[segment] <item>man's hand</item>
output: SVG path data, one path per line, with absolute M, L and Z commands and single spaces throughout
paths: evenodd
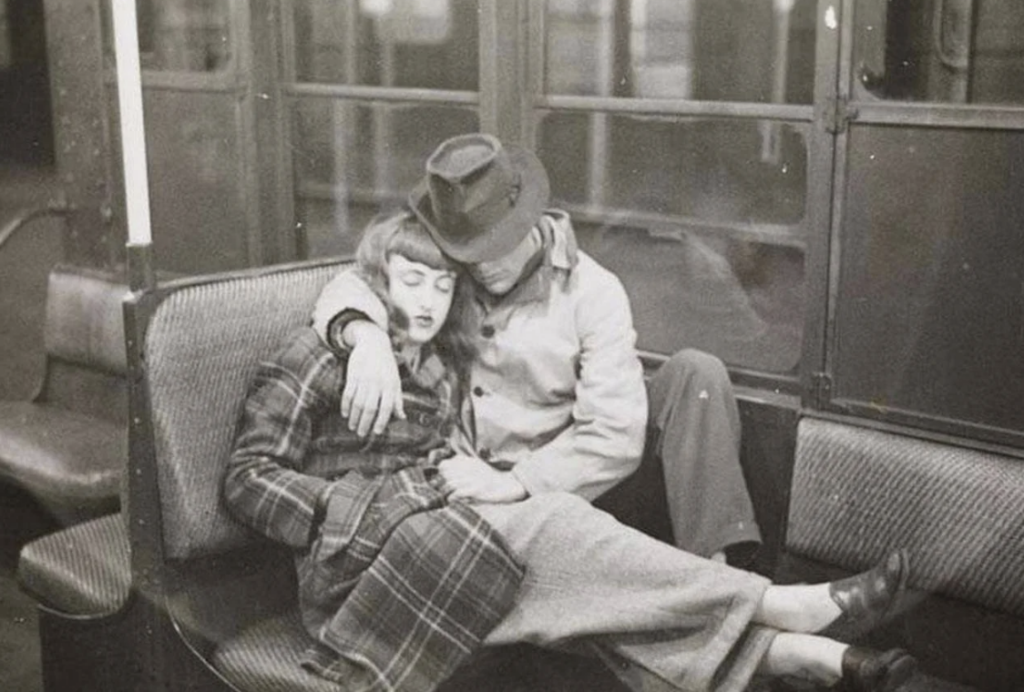
M 528 493 L 514 474 L 497 470 L 481 460 L 465 455 L 456 455 L 439 463 L 439 471 L 450 491 L 448 499 L 474 502 L 497 503 L 510 503 L 525 499 Z
M 382 434 L 393 412 L 399 418 L 405 418 L 399 373 L 388 335 L 372 322 L 360 320 L 345 326 L 344 341 L 351 346 L 346 375 L 346 381 L 341 400 L 341 414 L 348 422 L 349 430 L 355 430 L 360 437 L 365 437 L 372 427 L 374 434 Z

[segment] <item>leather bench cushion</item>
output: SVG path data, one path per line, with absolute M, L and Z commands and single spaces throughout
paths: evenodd
M 1024 461 L 995 454 L 845 424 L 804 417 L 799 424 L 787 535 L 787 551 L 854 571 L 872 564 L 892 548 L 908 548 L 912 562 L 911 586 L 1010 614 L 1024 615 L 1024 487 Z
M 47 353 L 63 360 L 82 364 L 116 374 L 123 374 L 127 371 L 123 319 L 123 301 L 129 290 L 126 284 L 120 283 L 103 274 L 79 268 L 58 267 L 49 274 L 44 339 Z
M 19 556 L 18 577 L 21 586 L 42 603 L 63 613 L 74 615 L 96 616 L 117 612 L 127 599 L 131 583 L 129 541 L 123 517 L 118 513 L 114 513 L 61 530 L 30 542 L 23 547 Z
M 127 433 L 125 428 L 104 420 L 55 407 L 28 402 L 4 402 L 0 403 L 0 478 L 27 491 L 64 524 L 116 510 L 122 470 L 127 466 Z

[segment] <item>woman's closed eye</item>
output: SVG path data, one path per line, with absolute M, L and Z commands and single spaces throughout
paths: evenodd
M 455 277 L 451 275 L 440 276 L 436 281 L 434 285 L 436 289 L 444 293 L 449 293 L 454 289 L 455 281 Z
M 410 287 L 416 287 L 421 285 L 424 281 L 424 277 L 423 273 L 416 270 L 410 270 L 408 271 L 402 272 L 400 278 L 403 284 Z

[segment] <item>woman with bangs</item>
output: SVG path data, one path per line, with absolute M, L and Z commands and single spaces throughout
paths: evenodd
M 307 670 L 349 689 L 431 690 L 456 669 L 511 608 L 523 571 L 491 528 L 467 503 L 450 502 L 436 463 L 452 454 L 447 444 L 467 385 L 472 313 L 459 272 L 410 213 L 401 213 L 371 221 L 357 250 L 357 270 L 386 305 L 391 346 L 400 365 L 406 418 L 392 421 L 382 433 L 366 440 L 349 430 L 339 410 L 346 372 L 361 372 L 357 362 L 348 367 L 348 353 L 331 350 L 309 326 L 294 332 L 274 356 L 260 365 L 245 402 L 222 489 L 225 503 L 237 519 L 269 538 L 294 548 L 303 626 L 313 640 L 300 663 Z
M 409 368 L 416 370 L 423 350 L 433 353 L 446 369 L 447 381 L 456 388 L 455 395 L 460 400 L 468 388 L 470 363 L 476 352 L 469 335 L 475 331 L 478 318 L 472 307 L 472 283 L 458 280 L 458 269 L 451 259 L 444 255 L 426 231 L 410 213 L 396 217 L 372 222 L 356 252 L 356 271 L 387 307 L 392 345 Z M 426 314 L 423 307 L 407 304 L 417 289 L 427 289 L 432 278 L 437 292 L 438 304 Z M 357 368 L 351 368 L 350 377 L 358 377 Z

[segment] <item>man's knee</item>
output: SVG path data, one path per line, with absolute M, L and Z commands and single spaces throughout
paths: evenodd
M 683 395 L 688 388 L 698 387 L 702 390 L 719 391 L 732 385 L 725 364 L 717 357 L 709 353 L 695 349 L 683 349 L 673 354 L 658 370 L 649 382 L 649 395 L 653 416 L 666 402 L 668 398 L 675 399 Z
M 659 370 L 658 374 L 671 379 L 679 378 L 686 379 L 696 378 L 717 381 L 728 378 L 728 374 L 725 364 L 717 357 L 709 353 L 696 349 L 683 349 L 673 354 L 665 364 Z

